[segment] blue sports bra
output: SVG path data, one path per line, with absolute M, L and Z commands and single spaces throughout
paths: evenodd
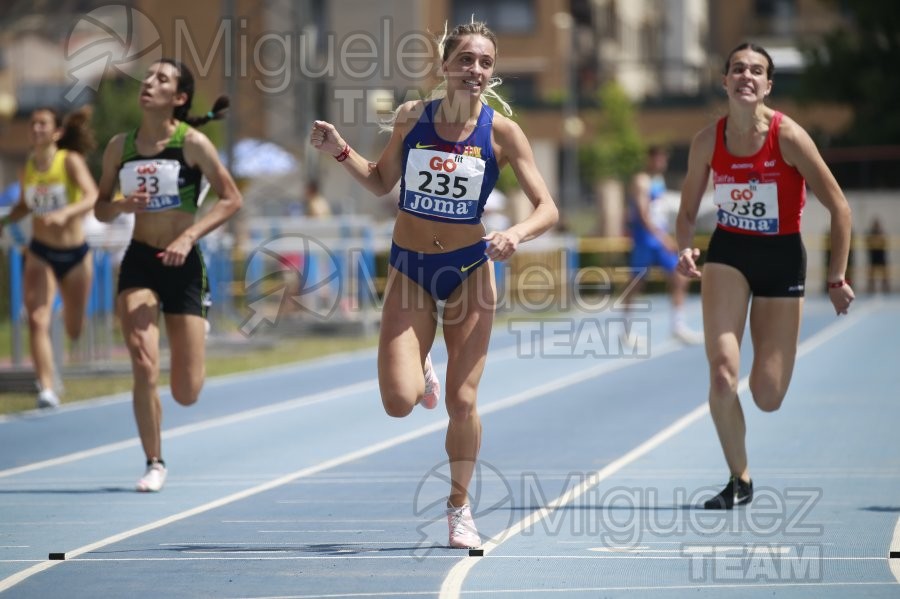
M 434 127 L 434 113 L 442 100 L 438 99 L 427 103 L 422 115 L 404 140 L 399 210 L 430 220 L 468 224 L 479 224 L 486 200 L 496 183 L 499 171 L 491 140 L 494 110 L 483 104 L 474 131 L 464 141 L 452 142 L 439 138 Z

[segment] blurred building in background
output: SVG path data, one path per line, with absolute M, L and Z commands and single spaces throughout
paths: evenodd
M 504 78 L 503 92 L 512 102 L 552 191 L 566 209 L 579 206 L 592 188 L 578 183 L 575 149 L 591 137 L 604 116 L 596 96 L 603 83 L 617 81 L 635 104 L 637 125 L 643 137 L 673 147 L 672 172 L 683 169 L 690 136 L 723 111 L 725 98 L 721 88 L 721 67 L 732 46 L 749 39 L 769 48 L 778 67 L 772 103 L 812 130 L 839 131 L 853 115 L 849 107 L 828 105 L 796 107 L 789 94 L 803 66 L 800 44 L 813 44 L 843 19 L 838 4 L 811 0 L 350 0 L 132 0 L 112 6 L 97 0 L 8 0 L 0 9 L 0 186 L 11 182 L 28 146 L 26 120 L 33 107 L 58 103 L 78 85 L 84 88 L 63 107 L 89 102 L 99 76 L 139 78 L 150 58 L 162 56 L 178 57 L 195 71 L 199 96 L 208 102 L 223 92 L 232 97 L 233 107 L 222 142 L 224 155 L 242 139 L 266 139 L 294 154 L 300 167 L 281 194 L 267 190 L 259 202 L 288 203 L 301 193 L 303 180 L 315 177 L 338 213 L 392 215 L 391 198 L 373 199 L 347 178 L 333 176 L 335 165 L 307 150 L 306 140 L 312 119 L 323 118 L 336 123 L 354 148 L 374 160 L 387 139 L 377 126 L 399 102 L 419 96 L 438 82 L 433 39 L 443 28 L 475 18 L 486 21 L 499 37 L 498 74 Z

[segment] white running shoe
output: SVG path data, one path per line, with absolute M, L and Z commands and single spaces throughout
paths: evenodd
M 427 409 L 435 409 L 440 399 L 441 385 L 433 366 L 430 354 L 430 351 L 425 360 L 424 366 L 425 390 L 420 403 Z
M 453 548 L 476 548 L 482 545 L 480 537 L 478 533 L 471 513 L 470 506 L 466 504 L 459 508 L 453 507 L 448 503 L 447 512 L 449 531 L 449 546 Z
M 55 408 L 60 405 L 60 400 L 56 393 L 51 389 L 43 389 L 38 393 L 36 405 L 38 409 L 46 409 Z
M 700 345 L 704 343 L 704 336 L 702 332 L 695 331 L 690 329 L 684 325 L 677 325 L 673 328 L 672 333 L 673 337 L 685 345 Z
M 167 474 L 167 470 L 163 462 L 153 460 L 148 465 L 143 477 L 136 483 L 136 490 L 139 492 L 157 492 L 161 490 L 165 482 Z

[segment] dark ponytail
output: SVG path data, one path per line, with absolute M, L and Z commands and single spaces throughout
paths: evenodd
M 43 107 L 35 109 L 32 114 L 39 112 L 48 112 L 53 115 L 54 125 L 57 129 L 62 128 L 62 135 L 56 144 L 58 148 L 77 152 L 83 155 L 87 155 L 97 147 L 93 130 L 90 125 L 91 111 L 90 107 L 84 106 L 70 113 L 64 117 L 61 112 L 54 108 L 48 107 Z
M 222 119 L 230 104 L 228 97 L 223 95 L 218 97 L 210 110 L 206 114 L 198 116 L 188 117 L 181 119 L 193 127 L 200 127 L 213 120 L 218 120 Z
M 182 62 L 169 58 L 162 58 L 157 63 L 172 65 L 178 72 L 178 82 L 176 91 L 187 94 L 187 101 L 182 105 L 175 108 L 173 115 L 175 119 L 185 122 L 194 127 L 202 126 L 212 120 L 218 120 L 223 118 L 225 112 L 229 106 L 229 100 L 226 95 L 217 98 L 213 106 L 205 115 L 189 117 L 195 89 L 195 83 L 193 74 Z

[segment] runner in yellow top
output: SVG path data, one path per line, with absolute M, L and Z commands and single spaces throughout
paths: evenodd
M 58 287 L 63 301 L 63 311 L 66 333 L 75 341 L 82 331 L 92 278 L 92 264 L 82 225 L 83 218 L 93 207 L 97 197 L 97 187 L 89 171 L 83 155 L 94 148 L 93 134 L 88 125 L 88 113 L 84 111 L 75 112 L 64 119 L 52 108 L 39 108 L 31 114 L 31 138 L 33 149 L 26 164 L 22 180 L 20 200 L 8 215 L 0 220 L 0 233 L 5 225 L 32 213 L 32 238 L 26 253 L 24 275 L 25 304 L 28 315 L 31 354 L 38 384 L 37 406 L 41 408 L 56 407 L 61 402 L 53 386 L 55 377 L 50 332 L 53 301 Z

